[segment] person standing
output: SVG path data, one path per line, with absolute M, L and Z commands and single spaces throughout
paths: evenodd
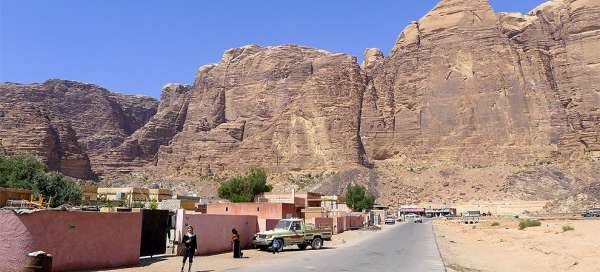
M 240 241 L 240 237 L 238 232 L 235 228 L 233 229 L 232 230 L 232 235 L 233 255 L 234 258 L 241 258 L 243 255 L 242 251 L 241 253 Z
M 197 250 L 197 241 L 196 236 L 194 233 L 193 227 L 188 225 L 187 228 L 187 232 L 183 237 L 184 251 L 182 268 L 181 269 L 182 272 L 184 271 L 185 264 L 187 259 L 189 258 L 189 261 L 188 272 L 190 272 L 193 261 L 193 259 L 194 255 Z

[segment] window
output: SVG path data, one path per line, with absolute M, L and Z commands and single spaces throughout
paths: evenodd
M 225 209 L 226 213 L 228 211 L 228 207 L 226 207 Z
M 293 222 L 291 226 L 291 230 L 296 231 L 301 230 L 301 227 L 299 222 Z
M 258 211 L 256 212 L 260 212 L 260 208 L 258 206 L 256 210 Z

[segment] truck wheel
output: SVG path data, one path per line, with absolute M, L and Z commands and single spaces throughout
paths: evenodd
M 274 239 L 272 243 L 273 252 L 279 252 L 283 251 L 284 243 L 282 239 Z
M 317 237 L 312 240 L 311 245 L 312 249 L 318 250 L 319 248 L 320 250 L 323 244 L 323 242 L 321 238 L 319 237 Z
M 305 250 L 306 249 L 308 245 L 306 244 L 299 244 L 297 245 L 300 250 Z

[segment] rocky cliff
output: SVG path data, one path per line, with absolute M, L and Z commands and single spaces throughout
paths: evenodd
M 533 195 L 549 198 L 560 197 L 534 181 L 541 180 L 549 186 L 559 186 L 561 194 L 599 180 L 600 140 L 600 36 L 600 2 L 591 0 L 556 0 L 543 4 L 526 15 L 515 13 L 496 13 L 486 0 L 443 0 L 421 19 L 408 25 L 400 35 L 388 56 L 376 48 L 366 49 L 362 65 L 348 55 L 294 45 L 263 47 L 253 45 L 227 50 L 219 63 L 201 66 L 192 85 L 170 84 L 164 87 L 159 106 L 151 99 L 113 94 L 96 86 L 64 81 L 50 81 L 40 85 L 3 84 L 0 110 L 5 148 L 35 151 L 45 157 L 53 168 L 81 176 L 90 169 L 101 175 L 139 172 L 160 180 L 197 180 L 201 177 L 238 172 L 256 164 L 267 168 L 275 177 L 273 181 L 279 189 L 294 185 L 294 176 L 308 172 L 319 173 L 319 180 L 310 184 L 313 189 L 339 192 L 349 182 L 363 183 L 379 193 L 380 201 L 391 204 L 418 201 L 458 201 L 470 198 L 502 197 L 529 198 Z M 19 136 L 28 139 L 25 144 L 17 145 Z
M 29 152 L 38 155 L 46 160 L 50 169 L 57 170 L 74 177 L 83 178 L 91 178 L 96 165 L 95 160 L 97 156 L 121 144 L 124 139 L 144 125 L 156 112 L 157 102 L 150 97 L 132 96 L 113 93 L 95 85 L 63 80 L 50 80 L 40 84 L 22 84 L 6 83 L 0 85 L 0 137 L 3 149 L 8 153 Z

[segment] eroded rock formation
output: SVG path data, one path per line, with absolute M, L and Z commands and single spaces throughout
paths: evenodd
M 10 153 L 29 152 L 40 156 L 47 161 L 50 170 L 59 170 L 68 175 L 80 178 L 90 178 L 94 164 L 94 158 L 112 148 L 121 144 L 126 137 L 144 125 L 156 111 L 157 102 L 150 97 L 132 96 L 113 93 L 95 85 L 63 80 L 49 80 L 41 84 L 22 84 L 6 83 L 0 85 L 0 136 L 4 150 Z
M 363 82 L 360 68 L 353 57 L 299 46 L 262 47 L 252 45 L 226 51 L 220 63 L 204 66 L 198 71 L 191 95 L 186 120 L 181 133 L 177 134 L 169 145 L 161 147 L 155 164 L 158 171 L 176 176 L 194 176 L 230 170 L 237 171 L 255 165 L 264 166 L 274 171 L 313 169 L 331 169 L 351 165 L 361 165 L 364 155 L 358 134 Z
M 593 182 L 597 175 L 569 176 L 567 183 L 553 179 L 576 167 L 591 168 L 600 158 L 600 2 L 591 0 L 557 0 L 545 3 L 528 14 L 496 13 L 486 0 L 443 0 L 420 20 L 409 24 L 400 35 L 388 57 L 376 48 L 366 49 L 361 66 L 353 56 L 294 45 L 263 47 L 251 45 L 226 51 L 219 63 L 201 66 L 192 85 L 170 84 L 164 87 L 159 106 L 152 99 L 114 94 L 93 85 L 57 80 L 31 85 L 3 84 L 0 111 L 3 145 L 9 149 L 34 151 L 46 158 L 50 166 L 81 177 L 90 169 L 99 174 L 142 172 L 162 180 L 192 179 L 212 173 L 238 172 L 255 165 L 263 166 L 273 173 L 308 171 L 332 171 L 332 183 L 323 186 L 328 190 L 340 189 L 350 180 L 363 179 L 368 186 L 378 189 L 381 201 L 409 199 L 461 199 L 467 192 L 451 192 L 451 187 L 458 186 L 473 195 L 484 197 L 491 192 L 505 193 L 520 197 L 531 197 L 525 190 L 535 191 L 537 177 L 547 177 L 548 184 L 561 184 L 561 191 L 568 191 L 581 182 Z M 553 165 L 551 175 L 533 166 Z M 485 184 L 488 175 L 495 181 Z M 408 191 L 410 196 L 396 192 Z

